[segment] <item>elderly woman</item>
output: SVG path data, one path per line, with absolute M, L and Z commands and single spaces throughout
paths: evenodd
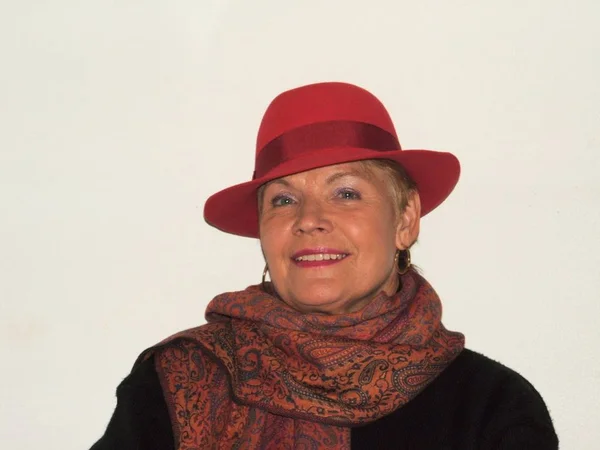
M 477 353 L 464 349 L 464 335 L 445 329 L 441 322 L 441 301 L 432 287 L 411 265 L 410 248 L 419 235 L 420 218 L 438 206 L 451 193 L 459 177 L 459 163 L 451 153 L 420 150 L 402 151 L 387 111 L 377 98 L 359 87 L 342 83 L 320 83 L 294 89 L 278 96 L 267 109 L 259 130 L 253 179 L 214 194 L 205 204 L 206 221 L 225 232 L 259 239 L 266 263 L 261 284 L 215 297 L 206 308 L 206 324 L 177 334 L 144 352 L 117 391 L 117 407 L 104 435 L 92 448 L 130 450 L 171 449 L 557 449 L 557 439 L 546 406 L 534 388 L 517 373 Z

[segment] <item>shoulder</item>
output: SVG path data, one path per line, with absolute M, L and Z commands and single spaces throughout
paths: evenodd
M 215 340 L 220 335 L 229 328 L 229 323 L 225 321 L 205 324 L 177 332 L 160 341 L 142 352 L 135 361 L 133 371 L 142 363 L 152 357 L 154 357 L 158 354 L 163 354 L 167 351 L 187 352 L 192 351 L 198 351 L 202 348 L 202 344 L 210 346 Z
M 378 448 L 401 440 L 406 443 L 406 448 L 443 448 L 511 450 L 523 449 L 534 450 L 554 450 L 558 445 L 552 422 L 542 397 L 528 381 L 515 371 L 496 361 L 470 350 L 463 350 L 459 356 L 425 389 L 413 399 L 393 413 L 353 431 L 353 442 L 360 448 L 373 448 L 373 442 L 383 443 Z
M 547 413 L 546 407 L 540 394 L 527 379 L 512 369 L 490 358 L 471 350 L 465 349 L 432 384 L 433 389 L 446 390 L 478 403 L 481 408 L 494 408 L 504 404 L 508 405 L 526 407 L 537 409 L 539 413 Z
M 526 397 L 531 401 L 543 402 L 541 395 L 527 379 L 512 369 L 486 356 L 471 350 L 465 349 L 440 377 L 442 381 L 449 382 L 470 391 L 479 391 L 491 396 L 490 401 L 499 400 L 503 397 L 498 394 L 503 392 L 512 396 Z
M 445 373 L 449 375 L 466 376 L 472 379 L 479 379 L 483 382 L 492 383 L 500 382 L 500 381 L 531 388 L 534 388 L 526 379 L 514 370 L 495 360 L 469 349 L 464 349 L 447 369 Z
M 137 389 L 152 389 L 160 386 L 156 377 L 156 373 L 154 365 L 154 355 L 147 355 L 149 356 L 135 364 L 128 376 L 124 378 L 117 388 L 117 394 L 121 391 L 134 388 Z
M 205 324 L 191 328 L 183 330 L 169 336 L 158 343 L 152 348 L 161 348 L 174 342 L 183 340 L 194 341 L 210 340 L 221 331 L 229 328 L 230 324 L 229 321 L 224 320 Z
M 123 450 L 156 449 L 173 449 L 173 437 L 169 415 L 158 377 L 154 368 L 153 358 L 151 357 L 136 366 L 117 388 L 117 405 L 103 436 L 92 446 L 92 450 L 107 450 L 117 448 Z
M 556 436 L 548 409 L 541 395 L 527 379 L 512 369 L 494 360 L 476 352 L 465 349 L 440 377 L 439 392 L 454 392 L 449 396 L 454 398 L 453 403 L 472 413 L 470 419 L 478 423 L 481 428 L 482 439 L 502 443 L 506 446 L 514 442 L 524 442 L 530 436 L 532 440 L 543 438 L 553 445 L 544 448 L 555 448 Z

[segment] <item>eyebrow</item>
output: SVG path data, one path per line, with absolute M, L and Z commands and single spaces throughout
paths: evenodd
M 362 172 L 354 170 L 350 171 L 348 171 L 338 172 L 331 175 L 326 179 L 326 184 L 331 184 L 337 180 L 341 178 L 348 177 L 348 176 L 357 177 L 361 178 L 366 179 L 366 178 Z
M 351 171 L 344 171 L 335 173 L 331 175 L 325 180 L 326 184 L 330 184 L 334 183 L 338 179 L 350 176 L 366 179 L 368 178 L 360 171 L 353 170 Z M 280 178 L 281 179 L 276 179 L 269 182 L 264 185 L 265 190 L 269 186 L 273 184 L 280 184 L 289 187 L 293 186 L 286 179 Z
M 281 178 L 279 179 L 275 179 L 270 181 L 264 185 L 264 188 L 266 188 L 271 185 L 274 184 L 279 184 L 284 185 L 290 187 L 291 185 L 290 183 L 285 180 Z

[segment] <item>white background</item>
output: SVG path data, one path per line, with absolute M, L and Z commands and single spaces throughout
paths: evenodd
M 222 234 L 203 223 L 203 202 L 213 192 L 251 177 L 255 134 L 266 105 L 280 91 L 310 82 L 332 80 L 353 82 L 373 91 L 389 107 L 404 147 L 453 151 L 462 161 L 463 175 L 453 196 L 425 221 L 413 257 L 442 297 L 447 327 L 465 332 L 469 346 L 521 372 L 545 396 L 564 449 L 597 449 L 600 438 L 600 337 L 598 321 L 600 314 L 600 138 L 600 4 L 597 0 L 417 1 L 244 1 L 240 0 L 132 1 L 26 0 L 0 3 L 0 443 L 1 449 L 87 449 L 102 433 L 115 405 L 114 390 L 142 350 L 178 330 L 202 323 L 205 305 L 215 294 L 259 283 L 263 267 L 258 241 Z

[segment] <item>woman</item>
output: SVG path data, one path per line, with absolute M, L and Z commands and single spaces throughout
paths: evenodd
M 342 83 L 320 83 L 294 89 L 278 96 L 267 109 L 259 131 L 253 180 L 218 192 L 205 202 L 206 222 L 226 232 L 260 239 L 266 263 L 262 284 L 215 297 L 206 309 L 207 324 L 175 335 L 143 353 L 117 391 L 118 404 L 105 434 L 92 449 L 387 449 L 557 449 L 558 443 L 546 406 L 536 390 L 521 376 L 500 364 L 464 348 L 463 335 L 446 330 L 441 322 L 441 303 L 432 286 L 411 267 L 410 248 L 418 237 L 420 218 L 438 206 L 452 191 L 459 177 L 459 162 L 449 153 L 420 150 L 402 151 L 387 111 L 375 96 L 356 86 Z

